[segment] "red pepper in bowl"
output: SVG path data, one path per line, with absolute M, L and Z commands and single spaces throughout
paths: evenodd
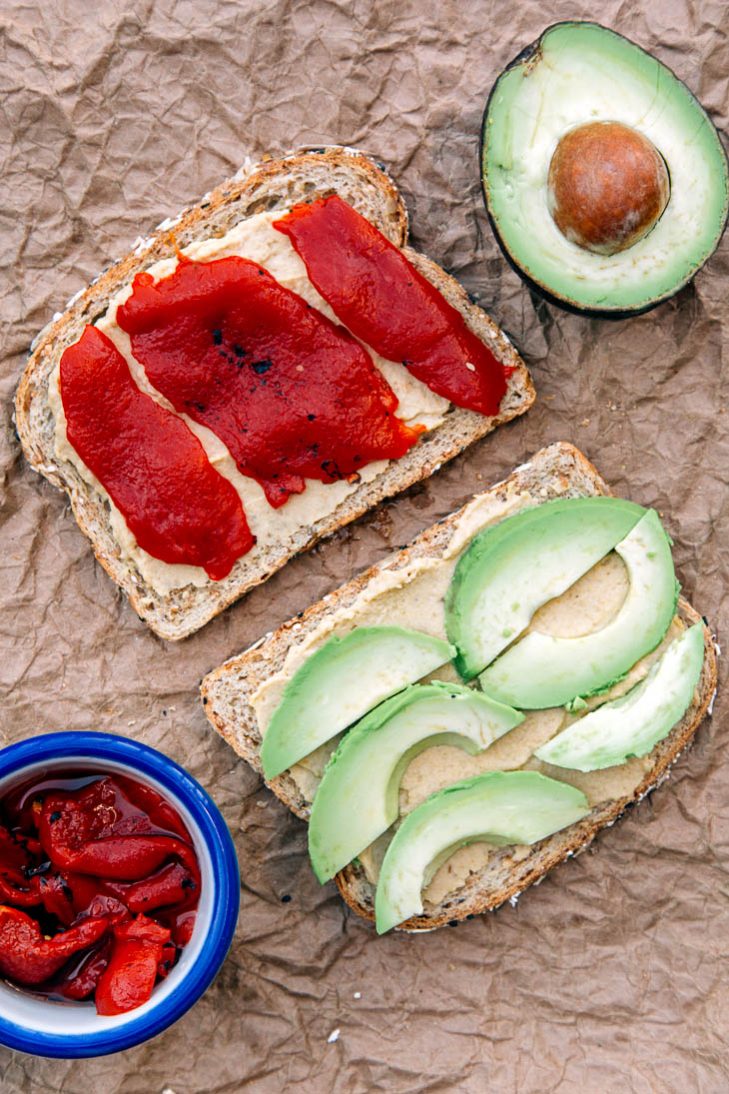
M 200 870 L 190 836 L 179 814 L 154 790 L 126 776 L 74 772 L 58 773 L 28 783 L 5 796 L 0 807 L 0 975 L 56 999 L 84 1000 L 93 998 L 99 1014 L 119 1014 L 139 1006 L 149 998 L 156 982 L 166 976 L 191 936 L 200 890 Z
M 170 930 L 140 914 L 132 921 L 120 924 L 113 929 L 113 940 L 110 959 L 98 982 L 95 998 L 98 1014 L 113 1015 L 126 1012 L 144 1003 L 150 996 L 158 975 L 158 967 L 162 959 L 165 945 L 170 942 Z
M 37 922 L 23 911 L 7 906 L 0 906 L 0 972 L 22 984 L 35 985 L 47 980 L 62 968 L 68 959 L 97 942 L 108 929 L 108 920 L 103 917 L 89 917 L 78 924 L 50 938 L 44 937 Z

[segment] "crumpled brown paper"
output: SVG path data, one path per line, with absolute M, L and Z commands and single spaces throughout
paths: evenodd
M 727 1087 L 729 888 L 729 780 L 725 697 L 665 787 L 514 907 L 429 936 L 380 938 L 347 911 L 330 885 L 320 889 L 306 861 L 305 831 L 208 727 L 196 687 L 203 673 L 454 508 L 547 442 L 564 438 L 583 448 L 618 492 L 660 509 L 676 542 L 675 554 L 684 588 L 721 634 L 729 622 L 729 416 L 726 412 L 729 244 L 679 297 L 641 318 L 613 323 L 578 318 L 534 300 L 501 258 L 482 209 L 477 158 L 479 123 L 487 94 L 499 70 L 551 20 L 596 17 L 653 50 L 696 90 L 720 127 L 728 124 L 729 48 L 724 0 L 589 4 L 576 0 L 458 3 L 454 0 L 247 0 L 7 1 L 0 10 L 4 166 L 2 304 L 3 329 L 0 554 L 0 683 L 5 743 L 48 729 L 101 729 L 125 732 L 180 759 L 217 799 L 236 839 L 244 884 L 238 939 L 216 983 L 190 1014 L 153 1042 L 113 1058 L 80 1062 L 47 1061 L 0 1050 L 1 1090 L 125 1094 L 303 1090 L 355 1092 L 720 1091 Z M 540 402 L 526 417 L 492 435 L 431 479 L 297 560 L 183 645 L 164 644 L 142 625 L 92 557 L 63 497 L 24 466 L 11 421 L 11 399 L 31 338 L 68 297 L 151 226 L 210 188 L 249 156 L 327 141 L 361 145 L 389 164 L 409 203 L 415 244 L 455 272 L 513 337 L 533 370 Z

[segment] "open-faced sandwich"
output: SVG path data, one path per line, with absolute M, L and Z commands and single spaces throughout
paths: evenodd
M 208 719 L 296 814 L 308 821 L 312 867 L 322 882 L 333 878 L 352 909 L 377 922 L 377 929 L 427 930 L 499 906 L 586 844 L 660 780 L 694 734 L 710 703 L 716 683 L 715 651 L 707 625 L 679 594 L 668 536 L 656 511 L 612 496 L 595 469 L 572 445 L 555 444 L 392 556 L 353 580 L 205 678 L 201 689 Z
M 16 397 L 16 421 L 24 451 L 32 466 L 68 494 L 76 517 L 105 569 L 123 589 L 141 618 L 166 639 L 188 635 L 295 555 L 385 498 L 417 481 L 499 424 L 525 412 L 535 397 L 527 370 L 504 335 L 442 268 L 407 247 L 407 211 L 391 179 L 367 155 L 331 147 L 270 161 L 246 170 L 153 234 L 84 291 L 39 335 Z

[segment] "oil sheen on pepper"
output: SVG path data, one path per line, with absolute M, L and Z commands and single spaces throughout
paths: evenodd
M 156 790 L 128 776 L 95 772 L 70 771 L 39 776 L 9 792 L 0 803 L 0 975 L 47 998 L 69 1001 L 93 1000 L 99 1014 L 117 1014 L 136 1008 L 148 999 L 156 983 L 167 975 L 191 937 L 201 888 L 200 870 L 191 837 L 177 811 Z

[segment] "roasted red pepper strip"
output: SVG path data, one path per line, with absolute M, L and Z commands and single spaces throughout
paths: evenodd
M 158 836 L 124 836 L 91 840 L 75 849 L 50 841 L 49 852 L 56 866 L 82 874 L 92 875 L 104 879 L 131 881 L 144 878 L 156 870 L 171 856 L 187 857 L 192 850 L 174 837 Z
M 169 972 L 176 962 L 177 956 L 177 946 L 171 941 L 164 944 L 162 951 L 161 959 L 158 965 L 157 974 L 160 979 L 165 979 Z
M 144 878 L 156 870 L 171 856 L 177 856 L 184 862 L 197 863 L 191 847 L 177 837 L 161 834 L 151 823 L 146 813 L 132 805 L 109 778 L 98 780 L 77 793 L 58 792 L 45 795 L 37 822 L 40 841 L 56 869 L 108 879 L 132 881 Z
M 13 904 L 18 907 L 32 907 L 41 904 L 41 899 L 36 885 L 27 886 L 19 884 L 15 878 L 0 874 L 0 902 Z
M 55 790 L 45 794 L 36 816 L 39 836 L 43 845 L 51 835 L 55 841 L 70 846 L 77 847 L 90 839 L 126 835 L 157 835 L 161 832 L 151 821 L 145 810 L 133 804 L 110 777 L 101 777 L 76 790 Z
M 70 872 L 64 872 L 64 877 L 71 891 L 73 904 L 76 915 L 82 914 L 105 914 L 102 910 L 91 911 L 91 906 L 102 898 L 104 883 L 99 879 Z
M 162 911 L 158 917 L 170 927 L 172 939 L 177 946 L 183 947 L 189 943 L 193 933 L 196 917 L 196 910 L 184 910 L 179 912 L 173 909 L 169 911 Z
M 0 905 L 0 973 L 26 985 L 36 985 L 48 980 L 63 966 L 68 959 L 97 942 L 109 927 L 106 918 L 88 918 L 68 930 L 49 939 L 45 939 L 37 922 L 25 913 L 15 908 Z
M 423 428 L 408 426 L 396 417 L 397 398 L 362 346 L 351 335 L 275 280 L 266 270 L 244 258 L 234 256 L 204 263 L 182 258 L 173 273 L 156 283 L 150 274 L 140 274 L 134 279 L 132 296 L 117 310 L 117 322 L 130 336 L 133 355 L 141 362 L 153 386 L 179 411 L 210 428 L 226 445 L 241 472 L 260 483 L 271 506 L 281 506 L 291 494 L 303 492 L 306 477 L 328 483 L 351 476 L 371 461 L 399 458 L 413 446 Z
M 51 915 L 55 915 L 60 922 L 65 926 L 71 925 L 76 917 L 71 890 L 61 876 L 56 874 L 38 876 L 32 880 L 36 881 L 39 898 L 47 912 Z
M 0 825 L 0 873 L 11 872 L 15 875 L 20 876 L 24 870 L 32 865 L 31 858 L 26 845 L 26 840 L 21 837 L 17 840 L 6 827 Z
M 60 365 L 60 390 L 66 417 L 68 442 L 109 493 L 141 548 L 159 560 L 203 567 L 212 580 L 222 579 L 230 572 L 236 560 L 247 553 L 254 543 L 239 497 L 232 485 L 212 467 L 201 444 L 182 420 L 141 391 L 133 379 L 126 361 L 111 341 L 95 327 L 86 327 L 81 339 L 64 351 Z
M 120 899 L 132 913 L 146 913 L 162 907 L 185 905 L 194 901 L 197 895 L 198 882 L 187 868 L 179 863 L 169 863 L 153 875 L 127 885 L 111 882 L 106 882 L 106 888 Z
M 102 974 L 108 965 L 111 952 L 111 938 L 102 942 L 101 947 L 88 955 L 71 979 L 66 980 L 57 986 L 57 992 L 66 998 L 79 1001 L 88 998 L 94 991 Z
M 153 788 L 137 782 L 122 775 L 115 775 L 114 782 L 123 792 L 128 801 L 147 815 L 151 823 L 159 828 L 178 835 L 185 841 L 190 842 L 190 834 L 174 808 Z
M 103 1015 L 114 1015 L 132 1010 L 148 1000 L 155 984 L 159 965 L 162 960 L 165 946 L 170 940 L 170 931 L 140 914 L 134 921 L 115 927 L 111 957 L 108 965 L 99 979 L 95 996 L 97 1012 Z
M 423 383 L 458 406 L 472 409 L 490 417 L 496 414 L 506 389 L 505 369 L 484 344 L 467 327 L 462 316 L 381 232 L 337 195 L 296 206 L 272 226 L 287 235 L 306 266 L 309 278 L 346 328 L 386 359 L 400 361 Z

